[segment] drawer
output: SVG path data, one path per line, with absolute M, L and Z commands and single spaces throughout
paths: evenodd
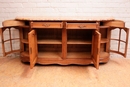
M 25 23 L 21 21 L 11 20 L 7 20 L 2 22 L 3 27 L 7 27 L 16 26 L 25 26 Z
M 98 24 L 96 23 L 67 23 L 66 26 L 67 29 L 97 29 L 98 28 Z
M 62 28 L 63 27 L 63 23 L 61 22 L 32 22 L 31 24 L 31 28 Z
M 120 28 L 125 27 L 125 22 L 123 21 L 117 20 L 113 20 L 115 21 L 110 21 L 104 22 L 104 26 L 119 27 L 122 27 Z

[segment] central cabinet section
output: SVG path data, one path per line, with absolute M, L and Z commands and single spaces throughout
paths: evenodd
M 37 42 L 38 46 L 37 44 L 38 48 L 38 55 L 39 53 L 38 58 L 42 58 L 57 59 L 61 59 L 62 55 L 61 57 L 62 51 L 62 29 L 37 29 L 35 30 L 37 33 L 37 39 L 38 41 Z
M 82 29 L 67 29 L 67 58 L 91 58 L 92 44 L 92 38 L 93 30 L 85 29 L 80 30 Z
M 27 30 L 23 32 L 27 32 L 24 34 L 28 34 L 28 40 L 23 39 L 28 45 L 29 57 L 31 69 L 36 64 L 34 63 L 47 64 L 59 64 L 63 65 L 74 64 L 78 64 L 82 65 L 89 64 L 94 64 L 97 69 L 99 65 L 100 43 L 101 36 L 100 33 L 98 31 L 99 24 L 95 22 L 90 23 L 78 22 L 80 23 L 74 22 L 61 22 L 57 21 L 59 22 L 30 22 L 30 31 L 28 32 Z

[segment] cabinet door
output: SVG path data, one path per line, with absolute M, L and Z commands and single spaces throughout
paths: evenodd
M 38 53 L 37 46 L 37 39 L 36 35 L 35 30 L 33 30 L 29 32 L 28 35 L 29 45 L 29 49 L 30 63 L 30 68 L 33 68 L 37 60 Z
M 99 58 L 100 46 L 101 34 L 96 30 L 94 30 L 92 41 L 92 59 L 94 64 L 97 69 L 99 68 Z
M 20 28 L 18 27 L 2 27 L 1 29 L 0 27 L 0 31 L 2 44 L 3 56 L 5 56 L 11 53 L 20 52 Z
M 128 28 L 116 28 L 112 27 L 108 30 L 110 30 L 110 34 L 111 38 L 110 36 L 110 41 L 111 45 L 110 43 L 111 47 L 110 52 L 112 52 L 120 54 L 125 57 L 126 57 L 127 51 L 128 42 L 129 30 Z M 114 37 L 116 35 L 119 37 Z M 114 30 L 118 30 L 118 31 L 114 31 Z M 116 34 L 113 33 L 115 32 Z M 114 42 L 115 40 L 115 44 Z

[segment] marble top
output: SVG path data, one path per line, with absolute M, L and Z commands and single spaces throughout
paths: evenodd
M 68 16 L 70 17 L 42 17 L 36 16 L 38 17 L 31 16 L 33 17 L 29 16 L 28 17 L 24 16 L 26 17 L 18 17 L 14 18 L 17 20 L 28 21 L 110 21 L 115 19 L 111 17 L 86 17 L 80 16 L 82 17 L 76 16 L 78 17 L 74 16 L 76 17 L 71 16 L 73 17 Z

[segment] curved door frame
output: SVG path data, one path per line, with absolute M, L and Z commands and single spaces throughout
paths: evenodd
M 19 38 L 12 38 L 11 35 L 11 28 L 13 28 L 18 29 L 16 27 L 3 27 L 0 29 L 1 31 L 1 38 L 2 44 L 3 56 L 5 56 L 11 53 L 20 52 L 20 48 L 16 50 L 13 50 L 13 45 L 12 40 L 19 40 L 20 43 L 20 28 L 17 30 L 19 30 Z M 8 33 L 9 31 L 9 39 L 5 40 L 4 41 L 4 36 L 3 32 L 7 29 L 9 29 Z M 6 46 L 5 48 L 5 42 L 9 42 L 10 46 L 10 51 L 6 52 L 6 48 L 5 50 Z M 19 45 L 20 47 L 20 44 Z
M 109 31 L 110 29 L 109 33 L 110 31 L 110 37 L 111 35 L 110 40 L 110 41 L 113 40 L 114 41 L 118 41 L 118 49 L 116 50 L 111 50 L 110 48 L 110 52 L 118 53 L 119 54 L 125 57 L 126 57 L 127 53 L 128 41 L 129 33 L 129 29 L 124 27 L 125 28 L 112 27 L 110 27 Z M 118 28 L 119 30 L 119 38 L 118 39 L 112 38 L 111 33 L 113 32 L 111 31 Z M 121 35 L 122 31 L 121 33 L 122 28 L 126 33 L 126 39 L 125 40 L 121 40 Z M 120 48 L 121 44 L 120 45 L 121 42 L 125 43 L 125 47 L 124 50 L 125 48 L 124 52 L 120 52 Z M 111 45 L 112 45 L 112 44 L 111 43 Z

